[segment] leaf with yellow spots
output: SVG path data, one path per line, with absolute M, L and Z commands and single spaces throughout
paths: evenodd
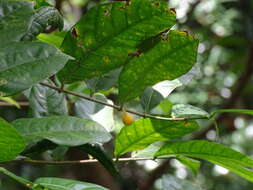
M 198 40 L 195 39 L 190 35 L 185 32 L 177 31 L 170 31 L 168 35 L 162 35 L 145 42 L 140 48 L 144 49 L 140 56 L 136 56 L 128 62 L 122 71 L 119 78 L 119 98 L 122 103 L 136 97 L 142 93 L 146 87 L 151 86 L 161 81 L 166 80 L 172 80 L 181 76 L 186 73 L 192 68 L 196 61 L 197 55 Z
M 145 40 L 162 32 L 171 28 L 175 24 L 176 18 L 175 13 L 168 8 L 168 4 L 164 2 L 145 0 L 132 0 L 128 3 L 124 2 L 113 2 L 101 4 L 90 9 L 73 28 L 72 31 L 75 31 L 76 36 L 70 31 L 65 38 L 62 47 L 64 52 L 76 58 L 76 61 L 69 61 L 64 68 L 58 75 L 61 81 L 65 83 L 69 83 L 95 77 L 107 73 L 112 70 L 121 67 L 131 57 L 130 54 L 134 52 L 138 51 L 138 46 Z

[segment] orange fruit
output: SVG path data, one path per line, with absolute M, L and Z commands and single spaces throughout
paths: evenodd
M 134 119 L 134 117 L 126 112 L 124 112 L 122 116 L 122 122 L 126 125 L 131 125 L 133 123 Z

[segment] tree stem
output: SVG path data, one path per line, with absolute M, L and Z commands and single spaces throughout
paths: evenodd
M 100 162 L 96 159 L 77 160 L 69 161 L 70 160 L 62 161 L 53 161 L 37 160 L 33 160 L 29 158 L 25 158 L 23 159 L 19 159 L 11 161 L 9 162 L 22 162 L 34 164 L 39 164 L 56 165 L 70 165 L 83 164 L 94 163 L 98 163 Z M 155 159 L 152 157 L 129 157 L 127 158 L 113 158 L 113 161 L 121 162 L 136 161 L 153 160 Z M 168 157 L 163 157 L 161 158 L 155 158 L 158 159 L 168 159 Z
M 48 87 L 55 90 L 78 97 L 84 99 L 100 104 L 111 107 L 115 109 L 120 111 L 122 109 L 120 106 L 107 103 L 93 98 L 92 97 L 77 93 L 61 88 L 59 88 L 50 84 L 44 83 L 40 83 L 40 84 Z M 159 120 L 172 121 L 179 121 L 188 120 L 203 119 L 207 119 L 206 117 L 190 118 L 170 118 L 157 116 L 148 114 L 142 113 L 127 109 L 124 109 L 126 112 L 143 117 L 146 117 Z

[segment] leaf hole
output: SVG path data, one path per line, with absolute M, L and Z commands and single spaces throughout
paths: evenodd
M 105 8 L 104 13 L 103 15 L 107 17 L 110 16 L 110 12 L 107 8 L 106 10 Z
M 176 16 L 176 12 L 175 8 L 171 8 L 169 11 L 174 15 Z
M 129 53 L 128 56 L 137 57 L 138 57 L 143 53 L 139 50 L 137 50 L 137 51 Z
M 77 38 L 78 36 L 77 32 L 75 28 L 74 27 L 71 31 L 71 34 L 73 38 Z

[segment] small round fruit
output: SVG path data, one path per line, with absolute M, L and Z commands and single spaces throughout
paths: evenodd
M 122 119 L 123 123 L 126 125 L 131 125 L 133 123 L 134 119 L 135 118 L 131 115 L 125 112 L 124 114 L 123 112 Z

